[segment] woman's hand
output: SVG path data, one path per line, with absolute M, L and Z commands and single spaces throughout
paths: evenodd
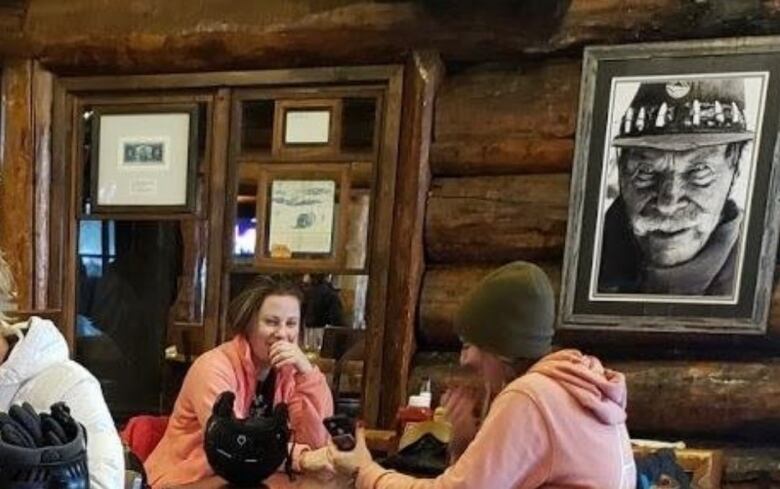
M 477 397 L 473 391 L 464 387 L 457 387 L 446 392 L 442 397 L 441 404 L 446 409 L 446 417 L 451 424 L 453 429 L 452 438 L 450 445 L 450 453 L 453 461 L 460 457 L 470 443 L 475 437 L 479 428 L 479 420 L 474 414 L 475 407 L 477 403 Z
M 313 475 L 320 480 L 327 481 L 335 477 L 336 471 L 333 465 L 328 447 L 324 447 L 316 450 L 306 450 L 299 455 L 300 459 L 298 464 L 301 471 Z
M 332 462 L 337 471 L 348 476 L 355 477 L 360 469 L 372 463 L 373 459 L 367 447 L 365 437 L 365 431 L 363 427 L 356 430 L 356 444 L 354 449 L 350 451 L 340 451 L 331 441 L 328 448 Z
M 304 353 L 296 343 L 292 343 L 285 340 L 277 340 L 271 347 L 269 351 L 271 367 L 277 369 L 289 365 L 294 366 L 299 373 L 305 374 L 311 372 L 314 368 L 309 360 Z

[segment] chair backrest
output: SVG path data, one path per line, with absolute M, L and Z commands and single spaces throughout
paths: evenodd
M 323 337 L 320 355 L 323 358 L 331 358 L 337 360 L 341 359 L 344 354 L 357 343 L 363 341 L 365 336 L 365 330 L 362 330 L 345 327 L 327 326 L 323 331 Z
M 329 326 L 324 328 L 322 346 L 320 352 L 321 358 L 331 358 L 335 360 L 333 371 L 333 384 L 332 388 L 334 400 L 334 406 L 339 406 L 340 394 L 341 375 L 345 366 L 348 361 L 362 359 L 364 355 L 365 345 L 365 330 L 360 330 L 347 327 L 335 327 Z
M 121 437 L 123 441 L 137 457 L 143 463 L 161 440 L 166 430 L 169 418 L 165 416 L 139 415 L 131 418 L 121 433 Z

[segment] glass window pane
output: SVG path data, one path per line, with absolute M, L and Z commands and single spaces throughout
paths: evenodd
M 84 220 L 80 222 L 79 229 L 79 255 L 102 255 L 102 235 L 101 231 L 103 226 L 101 221 L 96 221 Z
M 76 358 L 99 379 L 113 415 L 120 421 L 140 412 L 159 412 L 163 354 L 170 309 L 177 297 L 180 278 L 182 274 L 182 233 L 178 222 L 95 221 L 99 227 L 103 243 L 109 241 L 110 229 L 114 227 L 115 253 L 108 253 L 109 246 L 102 246 L 103 253 L 83 253 L 89 247 L 87 241 L 94 240 L 92 231 L 80 234 L 78 263 L 79 267 L 76 327 Z M 94 229 L 95 224 L 88 224 L 85 229 Z
M 243 101 L 242 108 L 241 149 L 245 152 L 270 152 L 272 147 L 275 104 L 273 100 Z
M 234 235 L 234 243 L 233 256 L 237 258 L 252 258 L 255 254 L 257 221 L 256 217 L 257 193 L 258 186 L 256 181 L 249 180 L 240 182 L 238 191 Z
M 343 121 L 341 146 L 343 151 L 369 151 L 373 148 L 376 116 L 376 99 L 364 97 L 362 98 L 346 98 L 343 100 L 342 115 Z
M 204 312 L 206 285 L 206 257 L 208 233 L 207 222 L 202 220 L 187 220 L 181 222 L 182 246 L 182 270 L 179 290 L 173 309 L 173 320 L 178 323 L 195 324 L 201 324 Z

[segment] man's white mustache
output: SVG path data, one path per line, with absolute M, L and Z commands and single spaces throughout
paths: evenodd
M 664 214 L 654 208 L 646 209 L 639 215 L 635 216 L 632 222 L 632 226 L 636 235 L 643 236 L 649 233 L 654 232 L 675 233 L 695 226 L 699 224 L 701 219 L 702 211 L 694 206 L 690 206 L 682 210 L 677 211 L 672 214 Z

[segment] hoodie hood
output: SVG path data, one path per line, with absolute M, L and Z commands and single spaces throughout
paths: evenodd
M 554 380 L 570 394 L 582 407 L 591 412 L 604 424 L 609 425 L 625 424 L 627 393 L 624 374 L 604 368 L 598 359 L 583 354 L 575 350 L 561 350 L 545 357 L 532 367 L 529 372 L 540 374 Z
M 5 362 L 0 365 L 0 386 L 12 384 L 20 384 L 30 379 L 55 364 L 65 362 L 69 359 L 69 351 L 65 338 L 51 321 L 35 317 L 31 317 L 23 337 L 17 341 L 11 350 Z

